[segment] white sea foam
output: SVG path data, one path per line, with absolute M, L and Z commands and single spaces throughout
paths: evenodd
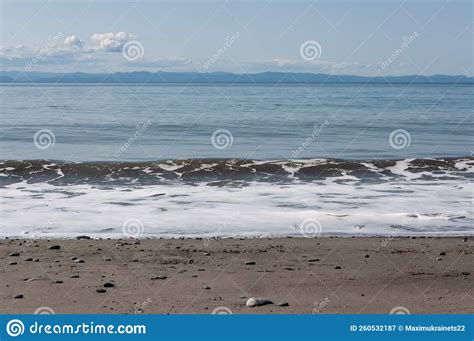
M 187 184 L 159 184 L 150 186 L 124 187 L 115 187 L 84 185 L 55 185 L 43 182 L 29 184 L 25 182 L 10 184 L 1 189 L 2 218 L 0 222 L 0 237 L 71 237 L 81 234 L 104 237 L 123 237 L 122 226 L 128 219 L 139 219 L 145 228 L 141 237 L 150 237 L 303 236 L 298 228 L 305 219 L 316 219 L 321 225 L 321 235 L 386 235 L 474 235 L 472 203 L 473 188 L 468 179 L 444 180 L 400 180 L 372 183 L 338 177 L 315 182 L 282 184 L 255 182 L 242 187 L 210 186 L 205 183 Z M 404 166 L 400 162 L 392 169 L 405 175 Z

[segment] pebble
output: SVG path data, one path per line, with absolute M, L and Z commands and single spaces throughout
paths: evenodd
M 19 263 L 15 262 L 9 262 L 9 265 L 16 265 Z
M 91 238 L 90 236 L 84 235 L 80 235 L 82 236 L 77 236 L 76 239 L 79 240 L 90 240 Z
M 439 257 L 435 259 L 438 261 L 441 261 L 442 259 L 443 258 Z
M 335 266 L 335 269 L 341 269 L 341 266 Z
M 28 262 L 33 261 L 33 258 L 28 258 L 24 259 L 24 261 Z
M 249 298 L 246 303 L 246 306 L 249 307 L 261 306 L 270 304 L 274 304 L 273 303 L 271 300 L 264 298 Z
M 16 294 L 18 295 L 14 296 L 14 299 L 21 299 L 25 296 L 22 294 Z
M 20 256 L 20 253 L 18 252 L 12 252 L 7 255 L 11 257 L 16 257 Z
M 280 307 L 285 307 L 289 306 L 289 303 L 287 302 L 280 302 L 276 305 Z
M 308 262 L 317 262 L 321 261 L 317 258 L 315 259 L 309 259 Z
M 77 259 L 73 261 L 75 262 L 73 263 L 84 263 L 84 260 L 82 259 Z
M 468 272 L 462 272 L 462 276 L 463 275 L 467 276 L 471 274 Z
M 366 254 L 368 255 L 365 255 L 365 258 L 370 258 L 370 255 Z
M 447 255 L 446 254 L 446 252 L 442 252 L 438 255 L 443 256 Z
M 53 245 L 48 248 L 50 250 L 59 250 L 61 249 L 60 245 Z
M 163 280 L 167 279 L 167 276 L 155 276 L 157 277 L 152 277 L 151 280 Z
M 115 287 L 115 284 L 109 282 L 105 282 L 103 286 L 106 288 L 111 288 Z
M 246 265 L 256 265 L 256 262 L 254 261 L 247 261 L 243 264 Z
M 95 291 L 98 293 L 106 293 L 107 290 L 102 288 L 100 288 Z

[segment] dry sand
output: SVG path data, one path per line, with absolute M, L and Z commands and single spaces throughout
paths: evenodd
M 307 239 L 303 238 L 202 240 L 198 239 L 174 240 L 165 239 L 143 240 L 0 240 L 0 313 L 34 313 L 39 307 L 46 313 L 49 308 L 56 313 L 194 313 L 230 312 L 235 313 L 287 313 L 291 314 L 362 313 L 388 313 L 394 308 L 420 314 L 449 313 L 474 313 L 473 274 L 473 252 L 474 238 L 329 238 Z M 262 297 L 272 300 L 275 304 L 252 308 L 245 307 L 245 303 L 248 297 Z M 61 249 L 49 248 L 57 244 Z M 277 303 L 289 303 L 278 307 Z

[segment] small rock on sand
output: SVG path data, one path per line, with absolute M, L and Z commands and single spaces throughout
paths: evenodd
M 249 298 L 246 303 L 246 306 L 249 307 L 263 306 L 264 305 L 272 304 L 274 303 L 270 300 L 265 298 Z
M 14 296 L 14 299 L 21 299 L 25 296 L 22 294 L 16 294 L 18 295 Z
M 285 302 L 280 302 L 276 305 L 280 307 L 285 307 L 289 306 L 289 303 Z
M 100 288 L 95 291 L 98 293 L 106 293 L 106 289 L 105 289 Z
M 12 252 L 7 255 L 11 257 L 16 257 L 20 256 L 20 253 L 18 252 Z
M 107 288 L 111 288 L 115 287 L 115 284 L 114 284 L 110 282 L 106 282 L 105 284 L 104 282 L 104 287 Z
M 81 236 L 77 236 L 76 239 L 79 240 L 90 240 L 91 238 L 90 236 L 82 235 Z
M 243 264 L 246 265 L 256 265 L 256 262 L 254 261 L 247 261 Z
M 59 250 L 61 249 L 60 245 L 53 245 L 48 248 L 50 250 Z
M 151 280 L 163 280 L 167 279 L 167 276 L 154 276 L 156 277 L 152 277 Z

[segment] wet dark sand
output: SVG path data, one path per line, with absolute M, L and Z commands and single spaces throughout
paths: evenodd
M 355 313 L 388 313 L 394 308 L 418 314 L 453 313 L 474 313 L 473 271 L 474 238 L 378 238 L 334 238 L 230 239 L 205 241 L 196 239 L 176 240 L 155 239 L 151 240 L 0 240 L 0 313 L 34 313 L 39 307 L 46 307 L 57 313 L 141 313 L 162 313 L 166 314 L 227 312 L 238 313 L 342 314 Z M 245 303 L 248 297 L 264 297 L 276 303 L 254 308 L 245 307 Z M 60 249 L 49 249 L 58 244 Z M 279 307 L 277 303 L 289 303 Z

